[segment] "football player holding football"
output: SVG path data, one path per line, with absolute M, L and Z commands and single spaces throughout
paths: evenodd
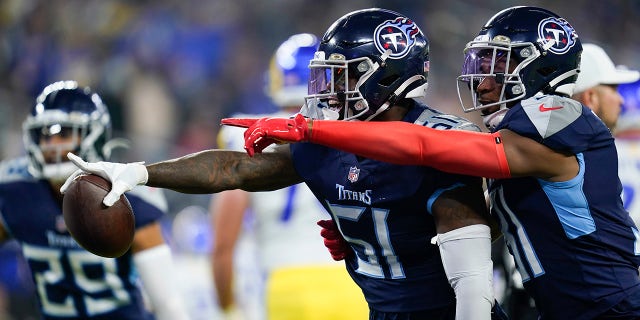
M 99 96 L 88 88 L 79 87 L 75 81 L 61 81 L 45 86 L 23 124 L 23 138 L 26 156 L 0 162 L 0 243 L 12 238 L 17 240 L 29 265 L 37 290 L 41 314 L 44 319 L 146 319 L 150 317 L 136 279 L 141 279 L 157 319 L 187 319 L 187 314 L 180 296 L 175 289 L 170 249 L 164 242 L 158 219 L 166 213 L 167 203 L 160 189 L 144 187 L 134 189 L 127 196 L 135 213 L 136 232 L 130 250 L 119 258 L 106 258 L 95 255 L 80 247 L 67 230 L 63 219 L 61 185 L 77 168 L 64 157 L 68 151 L 96 161 L 108 159 L 113 148 L 122 143 L 111 137 L 111 121 L 109 113 Z
M 370 319 L 490 319 L 494 299 L 492 283 L 491 238 L 482 178 L 445 173 L 432 167 L 395 165 L 308 143 L 281 146 L 275 151 L 248 157 L 245 153 L 221 150 L 207 150 L 175 159 L 148 165 L 138 163 L 86 162 L 71 153 L 68 157 L 81 168 L 75 173 L 92 172 L 113 182 L 113 190 L 103 199 L 106 205 L 111 205 L 118 196 L 137 185 L 144 184 L 189 193 L 212 193 L 238 188 L 248 191 L 274 190 L 304 181 L 327 210 L 354 253 L 345 259 L 348 272 L 362 290 L 370 308 Z M 413 126 L 479 131 L 478 127 L 467 120 L 431 109 L 415 99 L 425 96 L 429 66 L 428 40 L 414 21 L 397 12 L 374 8 L 350 12 L 333 23 L 325 33 L 313 60 L 309 85 L 311 94 L 302 110 L 309 117 L 349 120 L 400 120 Z M 352 86 L 345 91 L 346 82 Z

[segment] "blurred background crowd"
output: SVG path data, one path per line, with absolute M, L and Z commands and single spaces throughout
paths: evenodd
M 293 33 L 308 32 L 321 36 L 333 21 L 353 10 L 369 7 L 381 7 L 395 10 L 415 19 L 430 40 L 431 58 L 427 103 L 450 113 L 461 114 L 456 88 L 456 78 L 460 70 L 464 45 L 475 36 L 484 22 L 499 10 L 517 4 L 538 5 L 554 11 L 568 20 L 576 29 L 583 42 L 593 42 L 602 46 L 616 62 L 623 63 L 634 69 L 640 69 L 640 43 L 636 37 L 640 32 L 640 2 L 631 0 L 517 1 L 497 0 L 396 1 L 364 0 L 341 1 L 279 0 L 154 0 L 125 1 L 121 0 L 1 0 L 0 5 L 0 160 L 23 154 L 21 124 L 39 91 L 47 84 L 59 80 L 75 80 L 99 92 L 111 110 L 115 135 L 131 139 L 131 147 L 122 160 L 152 162 L 215 147 L 220 118 L 237 113 L 265 113 L 277 110 L 264 92 L 264 76 L 272 51 Z M 190 196 L 168 192 L 171 218 L 184 211 L 197 222 L 203 219 L 210 195 Z M 197 250 L 207 251 L 207 230 L 196 223 L 180 220 L 180 232 L 200 243 Z M 0 285 L 17 286 L 22 276 L 20 266 L 0 270 Z M 7 250 L 8 244 L 0 253 L 0 261 Z M 0 304 L 0 310 L 9 308 Z

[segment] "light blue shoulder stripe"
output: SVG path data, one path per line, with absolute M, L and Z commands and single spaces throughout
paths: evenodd
M 640 242 L 640 233 L 636 227 L 631 227 L 633 233 L 636 240 L 635 239 L 634 246 L 634 253 L 636 256 L 640 255 L 640 245 L 639 240 Z
M 6 160 L 0 162 L 0 183 L 7 183 L 19 181 L 33 180 L 34 178 L 28 171 L 28 158 L 24 157 L 19 157 Z
M 554 209 L 568 238 L 573 239 L 592 233 L 596 230 L 595 222 L 590 211 L 588 202 L 583 190 L 585 166 L 583 153 L 576 154 L 579 165 L 579 172 L 577 176 L 567 181 L 559 182 L 550 182 L 545 180 L 539 179 L 538 180 Z
M 464 186 L 464 184 L 462 183 L 456 183 L 448 187 L 439 189 L 432 193 L 432 194 L 429 198 L 427 204 L 427 209 L 430 214 L 432 214 L 432 206 L 433 204 L 441 194 L 447 191 L 455 189 Z

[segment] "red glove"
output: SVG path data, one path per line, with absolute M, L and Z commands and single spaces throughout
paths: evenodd
M 316 223 L 322 228 L 320 233 L 324 240 L 324 245 L 328 248 L 331 255 L 334 260 L 337 261 L 343 260 L 348 257 L 355 253 L 354 252 L 346 240 L 342 236 L 334 221 L 332 220 L 321 220 Z
M 256 152 L 260 153 L 267 147 L 273 143 L 294 142 L 308 141 L 310 136 L 310 124 L 312 120 L 306 118 L 298 113 L 293 119 L 279 118 L 244 119 L 242 118 L 228 118 L 222 119 L 221 124 L 247 128 L 244 135 L 245 141 L 245 149 L 250 156 L 253 156 Z

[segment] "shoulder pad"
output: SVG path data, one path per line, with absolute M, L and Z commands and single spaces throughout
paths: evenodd
M 566 127 L 582 115 L 582 104 L 575 100 L 555 95 L 542 95 L 532 97 L 521 101 L 521 105 L 524 111 L 537 130 L 541 137 L 544 139 L 553 135 Z
M 168 203 L 162 189 L 145 186 L 137 186 L 131 190 L 128 194 L 134 195 L 138 197 L 142 200 L 156 207 L 165 213 L 168 212 Z
M 28 161 L 27 157 L 21 157 L 17 158 L 10 159 L 0 162 L 0 183 L 4 183 L 16 181 L 21 180 L 32 180 L 36 179 L 28 172 Z
M 480 132 L 481 130 L 479 126 L 468 120 L 458 116 L 449 114 L 445 114 L 436 110 L 430 108 L 426 108 L 414 123 L 435 129 L 446 130 L 454 129 L 455 130 L 463 130 Z

